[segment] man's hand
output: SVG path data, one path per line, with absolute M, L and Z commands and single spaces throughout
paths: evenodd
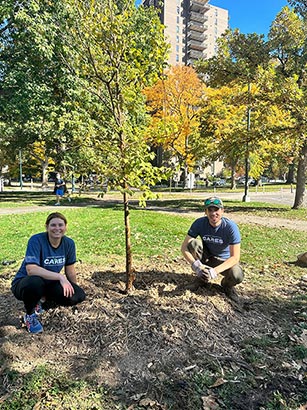
M 196 260 L 191 264 L 192 269 L 197 275 L 199 277 L 205 281 L 207 282 L 212 279 L 215 279 L 217 276 L 218 275 L 214 268 L 207 266 L 201 263 L 200 260 Z
M 64 296 L 68 298 L 69 297 L 73 296 L 74 292 L 74 289 L 70 282 L 69 282 L 65 276 L 61 276 L 63 277 L 60 279 L 61 286 L 62 284 Z

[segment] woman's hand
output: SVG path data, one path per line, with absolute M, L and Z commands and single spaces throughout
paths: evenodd
M 72 285 L 65 276 L 62 275 L 61 279 L 60 277 L 60 282 L 63 288 L 63 292 L 65 297 L 72 297 L 74 293 L 74 289 Z

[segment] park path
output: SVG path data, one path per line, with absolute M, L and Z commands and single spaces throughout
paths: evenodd
M 249 224 L 293 230 L 302 231 L 307 231 L 307 219 L 306 221 L 291 219 L 293 220 L 273 217 L 264 217 L 242 213 L 228 213 L 226 209 L 225 216 L 233 220 L 239 224 Z M 66 204 L 62 206 L 34 206 L 14 208 L 0 208 L 0 215 L 6 215 L 21 214 L 37 212 L 44 212 L 48 211 L 50 212 L 58 210 L 62 212 L 70 208 L 76 208 L 76 204 L 71 206 Z M 201 216 L 201 212 L 178 210 L 165 208 L 161 209 L 161 207 L 148 206 L 146 210 L 165 213 L 170 213 L 180 215 L 184 217 L 195 218 L 195 219 Z
M 38 206 L 26 206 L 24 207 L 4 208 L 0 208 L 0 215 L 20 214 L 30 213 L 35 212 L 55 211 L 56 210 L 56 206 L 46 206 L 42 207 Z M 63 210 L 63 208 L 68 208 L 64 206 L 59 206 L 61 207 L 57 207 Z

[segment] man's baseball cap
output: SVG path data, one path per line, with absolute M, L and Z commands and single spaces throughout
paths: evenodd
M 223 203 L 221 199 L 217 197 L 209 197 L 211 198 L 207 198 L 204 202 L 205 208 L 206 209 L 210 207 L 224 208 L 224 207 Z

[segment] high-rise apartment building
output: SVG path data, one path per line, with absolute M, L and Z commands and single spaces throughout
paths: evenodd
M 217 39 L 222 36 L 223 33 L 228 29 L 229 25 L 229 17 L 228 10 L 211 5 L 210 5 L 207 14 L 206 12 L 207 20 L 207 24 L 206 22 L 207 27 L 206 52 L 206 58 L 212 57 L 216 54 L 217 50 Z
M 160 20 L 165 26 L 165 36 L 171 47 L 169 61 L 171 65 L 183 64 L 187 65 L 191 65 L 200 58 L 208 58 L 214 56 L 216 49 L 216 40 L 228 27 L 228 11 L 224 9 L 208 4 L 208 0 L 143 0 L 143 6 L 153 6 L 160 9 Z

